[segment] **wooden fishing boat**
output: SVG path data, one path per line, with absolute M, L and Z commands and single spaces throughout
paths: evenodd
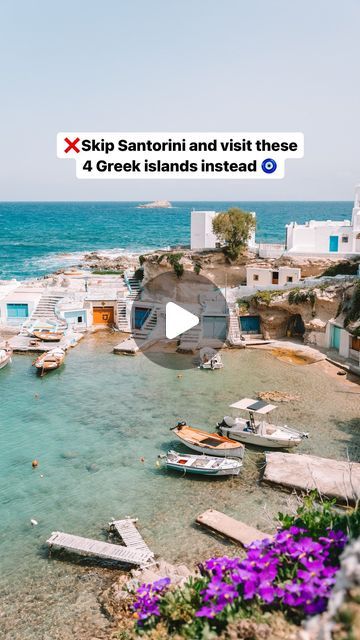
M 60 367 L 63 363 L 65 359 L 65 351 L 59 348 L 55 348 L 51 350 L 42 354 L 33 362 L 33 366 L 35 366 L 38 372 L 42 376 L 47 372 L 54 370 Z
M 35 330 L 32 332 L 32 336 L 39 339 L 39 340 L 47 342 L 57 342 L 61 340 L 61 339 L 64 335 L 64 333 L 59 331 L 41 330 Z
M 164 456 L 158 456 L 165 459 L 166 467 L 171 470 L 178 471 L 184 474 L 188 473 L 214 477 L 233 475 L 239 474 L 243 464 L 241 460 L 232 458 L 217 457 L 205 455 L 185 454 L 171 450 Z
M 216 433 L 209 433 L 192 427 L 180 421 L 175 427 L 171 428 L 173 432 L 185 446 L 198 452 L 210 455 L 225 457 L 229 457 L 233 456 L 243 458 L 245 446 Z
M 0 349 L 0 369 L 4 368 L 7 364 L 11 363 L 12 352 L 12 348 L 3 348 L 5 349 Z
M 283 449 L 295 447 L 301 443 L 303 439 L 308 437 L 308 433 L 299 431 L 285 425 L 281 426 L 266 422 L 264 416 L 275 409 L 275 405 L 269 404 L 261 400 L 259 401 L 249 398 L 245 398 L 229 406 L 236 410 L 247 411 L 249 415 L 248 419 L 237 416 L 235 418 L 230 416 L 225 416 L 222 421 L 217 426 L 218 431 L 223 435 L 237 441 L 248 444 L 270 448 L 274 448 Z

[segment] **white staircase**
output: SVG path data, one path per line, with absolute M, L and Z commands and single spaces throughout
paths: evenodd
M 126 301 L 125 299 L 121 299 L 117 301 L 117 325 L 118 329 L 124 332 L 129 332 L 130 330 L 129 324 L 127 318 L 127 306 Z
M 200 324 L 197 325 L 180 336 L 180 343 L 177 350 L 183 352 L 195 352 L 199 346 L 199 342 L 201 337 L 201 328 Z
M 242 341 L 239 323 L 239 318 L 233 310 L 233 313 L 230 309 L 229 327 L 228 340 L 230 344 L 234 346 L 243 344 L 243 339 Z
M 135 300 L 138 295 L 140 291 L 141 287 L 141 282 L 137 279 L 134 277 L 134 273 L 126 273 L 126 280 L 124 277 L 124 281 L 128 289 L 128 291 L 127 298 L 130 299 Z
M 43 294 L 35 310 L 31 316 L 31 321 L 36 320 L 45 320 L 49 319 L 58 321 L 59 323 L 59 319 L 55 312 L 55 307 L 64 296 L 52 294 L 53 295 Z

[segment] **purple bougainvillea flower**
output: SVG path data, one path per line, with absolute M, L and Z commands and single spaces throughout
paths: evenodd
M 275 598 L 277 595 L 277 591 L 269 582 L 268 584 L 264 583 L 263 584 L 259 586 L 258 593 L 260 597 L 264 602 L 269 603 L 273 602 Z
M 244 583 L 244 599 L 249 600 L 247 599 L 251 599 L 256 595 L 257 591 L 258 584 L 258 580 L 250 579 Z

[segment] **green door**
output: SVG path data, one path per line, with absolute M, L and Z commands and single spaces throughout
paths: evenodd
M 332 324 L 331 331 L 331 347 L 337 350 L 339 350 L 340 346 L 340 336 L 341 328 L 337 326 L 333 325 Z

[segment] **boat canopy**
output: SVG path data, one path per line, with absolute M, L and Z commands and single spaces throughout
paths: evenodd
M 243 399 L 230 405 L 231 408 L 245 410 L 255 413 L 266 414 L 276 408 L 276 406 L 272 404 L 269 404 L 261 400 L 256 400 L 249 398 L 243 398 Z

